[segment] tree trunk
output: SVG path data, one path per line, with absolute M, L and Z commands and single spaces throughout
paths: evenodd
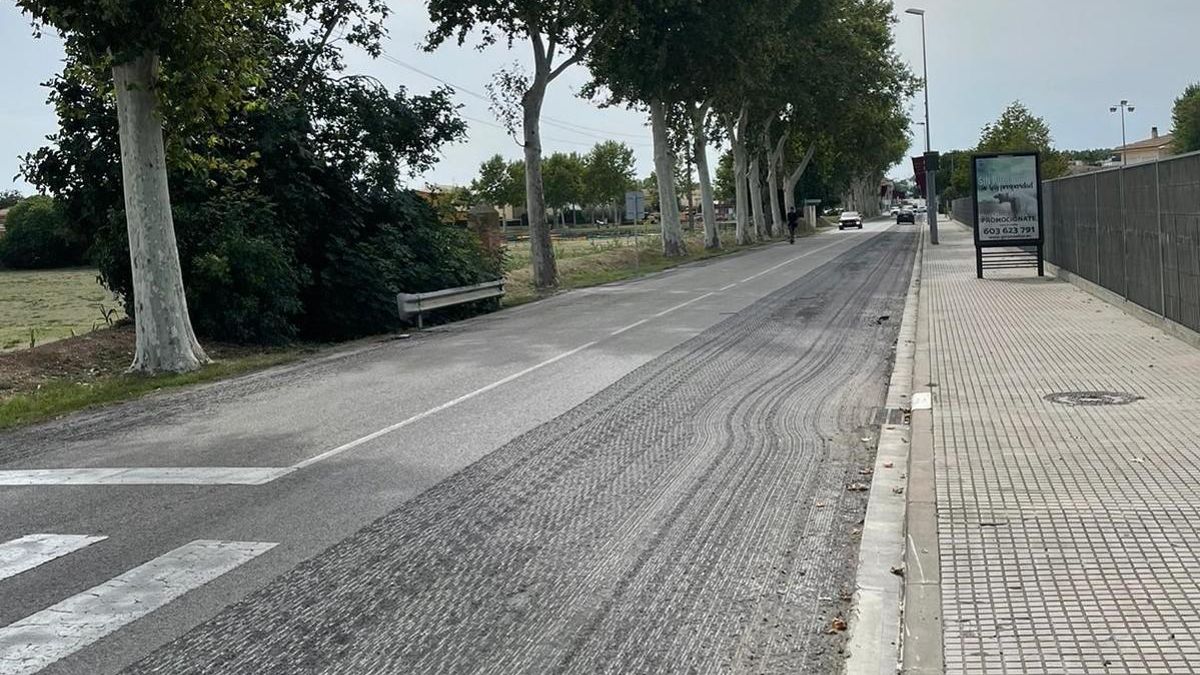
M 188 313 L 172 216 L 165 161 L 162 121 L 157 111 L 158 56 L 146 51 L 134 60 L 113 66 L 118 118 L 124 197 L 132 268 L 136 337 L 135 354 L 129 370 L 144 373 L 193 371 L 209 360 L 194 334 Z
M 688 148 L 688 160 L 686 164 L 687 175 L 686 186 L 687 186 L 686 197 L 688 208 L 688 223 L 687 228 L 690 232 L 695 230 L 695 216 L 694 191 L 692 188 L 691 173 L 692 169 L 691 150 Z
M 790 210 L 796 206 L 795 201 L 795 189 L 805 172 L 815 152 L 815 144 L 810 144 L 800 164 L 785 178 L 784 191 L 785 207 Z
M 780 157 L 778 151 L 768 156 L 767 188 L 769 195 L 769 202 L 771 213 L 772 229 L 775 234 L 781 236 L 786 229 L 784 220 L 781 213 L 781 206 L 779 196 L 779 185 L 778 168 Z
M 704 239 L 706 249 L 716 249 L 720 247 L 719 233 L 717 228 L 712 187 L 707 158 L 707 135 L 705 131 L 704 123 L 707 112 L 707 105 L 697 108 L 692 111 L 694 153 L 701 195 L 701 204 L 705 235 Z
M 526 190 L 526 199 L 533 280 L 538 289 L 554 288 L 557 282 L 557 273 L 549 226 L 546 217 L 541 162 L 542 149 L 540 138 L 540 114 L 544 98 L 548 75 L 539 72 L 530 88 L 525 94 L 522 101 L 523 115 L 523 130 Z
M 734 160 L 735 196 L 736 230 L 736 241 L 738 245 L 750 244 L 756 241 L 756 236 L 750 222 L 750 211 L 747 187 L 749 157 L 745 138 L 748 124 L 748 110 L 743 106 L 734 124 L 730 126 L 730 137 Z
M 682 233 L 679 210 L 674 178 L 675 159 L 669 147 L 665 106 L 660 100 L 651 100 L 650 104 L 655 166 L 659 196 L 663 253 L 669 257 L 685 256 L 687 252 Z
M 760 159 L 760 154 L 756 153 L 750 161 L 749 166 L 749 184 L 751 205 L 753 212 L 754 226 L 757 238 L 762 239 L 769 239 L 772 235 L 768 230 L 763 211 L 762 181 Z

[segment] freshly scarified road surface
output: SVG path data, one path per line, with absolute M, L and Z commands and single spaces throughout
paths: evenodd
M 136 673 L 707 672 L 827 673 L 838 670 L 843 636 L 830 631 L 831 620 L 847 612 L 865 493 L 846 489 L 871 480 L 859 470 L 871 466 L 869 423 L 881 402 L 915 249 L 912 230 L 882 233 L 648 363 L 572 410 L 526 433 L 162 648 L 131 668 Z

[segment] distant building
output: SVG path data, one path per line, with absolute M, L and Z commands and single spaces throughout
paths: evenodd
M 1151 128 L 1151 137 L 1125 145 L 1116 149 L 1115 164 L 1133 164 L 1156 161 L 1172 155 L 1173 134 L 1160 135 L 1157 126 Z

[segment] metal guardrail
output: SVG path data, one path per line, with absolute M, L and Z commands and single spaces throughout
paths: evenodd
M 415 294 L 397 294 L 397 303 L 401 316 L 406 319 L 415 314 L 417 316 L 418 328 L 423 328 L 423 313 L 433 310 L 505 295 L 503 279 L 474 285 Z

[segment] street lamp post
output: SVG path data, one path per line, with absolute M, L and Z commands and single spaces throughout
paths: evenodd
M 1125 146 L 1127 145 L 1126 132 L 1126 125 L 1125 116 L 1126 112 L 1132 113 L 1135 109 L 1134 105 L 1130 105 L 1128 100 L 1123 99 L 1117 104 L 1110 107 L 1110 113 L 1116 113 L 1119 109 L 1121 116 L 1122 138 L 1122 148 L 1121 150 L 1122 164 L 1127 166 L 1127 151 Z
M 925 121 L 926 179 L 926 192 L 927 218 L 930 229 L 930 240 L 932 244 L 938 244 L 937 209 L 936 171 L 930 169 L 928 156 L 931 151 L 929 113 L 929 92 L 926 39 L 925 20 L 925 10 L 916 8 L 905 9 L 905 13 L 920 17 L 922 34 L 922 57 L 924 93 Z

